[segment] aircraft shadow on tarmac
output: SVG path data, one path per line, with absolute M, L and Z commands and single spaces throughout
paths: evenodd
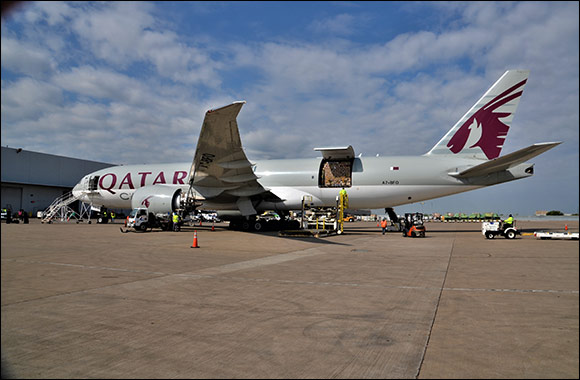
M 351 244 L 350 244 L 335 242 L 328 239 L 333 237 L 332 236 L 320 238 L 312 237 L 294 237 L 282 236 L 272 235 L 283 239 L 285 239 L 297 241 L 301 241 L 318 244 L 332 245 L 347 246 L 351 246 Z
M 319 238 L 315 237 L 303 237 L 281 236 L 278 235 L 278 231 L 235 231 L 247 234 L 251 234 L 274 237 L 284 239 L 294 240 L 308 242 L 318 244 L 350 246 L 350 244 L 340 243 L 328 240 L 329 237 L 332 238 L 332 236 Z M 197 227 L 185 226 L 181 228 L 181 232 L 207 231 L 211 230 L 211 226 L 205 226 Z M 219 226 L 221 227 L 215 227 L 215 231 L 232 231 L 227 227 Z M 155 232 L 165 232 L 160 230 L 152 230 Z

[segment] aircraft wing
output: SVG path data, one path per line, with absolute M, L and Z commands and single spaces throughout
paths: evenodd
M 269 189 L 266 189 L 257 182 L 258 178 L 253 171 L 253 164 L 248 160 L 242 147 L 236 118 L 245 102 L 241 101 L 220 108 L 207 111 L 201 130 L 193 163 L 190 170 L 190 183 L 198 193 L 213 202 L 236 203 L 243 215 L 251 215 L 256 213 L 250 197 L 266 193 Z
M 498 158 L 488 161 L 476 166 L 469 168 L 458 173 L 448 173 L 457 178 L 463 178 L 480 176 L 489 174 L 500 171 L 506 170 L 522 163 L 562 143 L 560 142 L 550 142 L 546 143 L 538 143 Z

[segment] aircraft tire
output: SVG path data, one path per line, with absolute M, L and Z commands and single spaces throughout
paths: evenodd
M 299 221 L 295 220 L 291 220 L 293 221 L 288 222 L 288 228 L 291 229 L 298 229 L 300 228 L 300 224 Z

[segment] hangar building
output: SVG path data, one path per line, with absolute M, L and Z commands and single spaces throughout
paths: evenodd
M 84 160 L 5 147 L 1 147 L 1 209 L 9 208 L 15 211 L 22 209 L 29 213 L 32 217 L 36 217 L 36 213 L 45 209 L 58 197 L 70 191 L 79 180 L 88 173 L 116 165 L 114 164 Z

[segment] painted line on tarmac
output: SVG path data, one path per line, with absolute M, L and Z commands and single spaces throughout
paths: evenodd
M 27 260 L 13 259 L 2 259 L 2 261 L 21 263 L 32 264 L 52 265 L 59 266 L 87 269 L 105 270 L 112 271 L 124 272 L 137 273 L 149 274 L 160 275 L 169 275 L 171 274 L 160 272 L 154 272 L 150 271 L 136 270 L 117 268 L 108 267 L 92 266 L 77 264 L 72 264 L 52 262 L 38 261 Z
M 445 288 L 442 290 L 455 291 L 463 291 L 486 292 L 497 292 L 520 293 L 558 293 L 579 294 L 579 291 L 575 290 L 559 290 L 537 289 L 496 289 L 492 288 L 488 289 L 482 288 Z
M 211 276 L 264 266 L 278 264 L 303 258 L 315 256 L 328 253 L 316 248 L 311 248 L 303 250 L 271 256 L 229 264 L 222 265 L 217 267 L 209 268 L 189 273 L 180 274 L 185 276 L 190 275 Z

